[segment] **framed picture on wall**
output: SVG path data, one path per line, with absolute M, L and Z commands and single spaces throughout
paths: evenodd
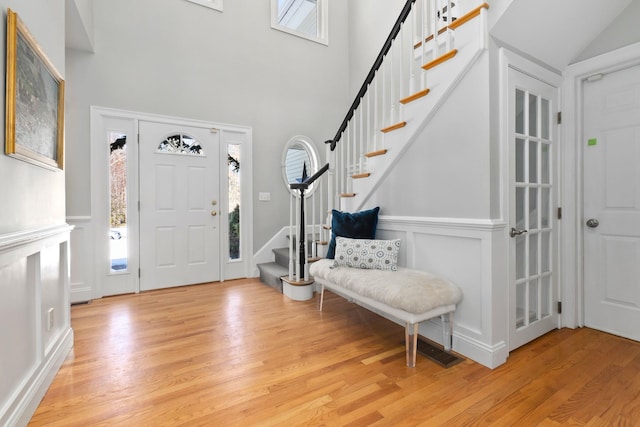
M 8 8 L 7 15 L 6 122 L 5 154 L 47 168 L 55 170 L 63 170 L 64 146 L 64 81 L 61 76 L 15 12 Z

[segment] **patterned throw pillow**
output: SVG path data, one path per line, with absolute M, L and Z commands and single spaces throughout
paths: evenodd
M 400 246 L 400 239 L 386 240 L 352 239 L 337 236 L 336 241 L 334 267 L 342 266 L 365 269 L 391 270 L 396 271 L 398 254 Z

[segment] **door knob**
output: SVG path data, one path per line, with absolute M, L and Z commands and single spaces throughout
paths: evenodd
M 510 236 L 513 237 L 527 233 L 527 230 L 519 230 L 513 227 L 512 227 L 510 231 Z
M 214 216 L 218 215 L 217 214 L 217 211 L 213 210 L 212 212 L 211 210 L 211 215 Z
M 599 226 L 599 221 L 596 219 L 591 218 L 586 221 L 586 225 L 591 228 L 595 228 Z

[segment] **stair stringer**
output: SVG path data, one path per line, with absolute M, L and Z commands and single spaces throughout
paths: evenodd
M 423 130 L 435 116 L 456 88 L 482 56 L 488 53 L 488 49 L 482 45 L 480 40 L 475 41 L 471 40 L 467 45 L 460 47 L 457 55 L 452 59 L 441 65 L 435 70 L 429 74 L 429 87 L 431 91 L 428 96 L 405 106 L 404 115 L 407 124 L 404 128 L 391 132 L 385 136 L 385 147 L 388 151 L 386 155 L 367 159 L 367 171 L 372 174 L 366 179 L 354 180 L 353 187 L 354 197 L 340 199 L 340 209 L 346 211 L 353 212 L 363 209 L 368 200 L 404 153 L 417 138 Z M 458 69 L 458 73 L 453 72 Z

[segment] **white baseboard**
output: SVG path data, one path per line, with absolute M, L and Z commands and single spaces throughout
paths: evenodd
M 72 329 L 68 328 L 61 335 L 52 349 L 45 357 L 34 371 L 30 378 L 25 381 L 25 386 L 16 393 L 14 400 L 8 404 L 7 412 L 0 419 L 0 424 L 7 427 L 20 426 L 26 426 L 30 420 L 72 347 L 74 334 Z

